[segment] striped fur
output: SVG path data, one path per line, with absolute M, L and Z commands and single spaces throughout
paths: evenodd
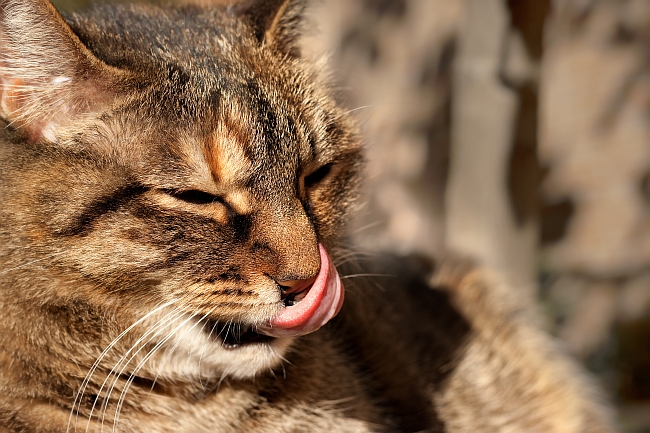
M 326 79 L 300 55 L 296 41 L 305 5 L 302 0 L 248 0 L 231 6 L 229 1 L 188 1 L 185 6 L 103 5 L 63 19 L 46 0 L 0 0 L 0 193 L 0 432 L 343 432 L 610 431 L 608 415 L 589 393 L 589 385 L 540 330 L 487 294 L 499 288 L 477 270 L 444 279 L 444 265 L 431 283 L 431 271 L 414 260 L 390 258 L 367 267 L 339 245 L 344 223 L 353 209 L 362 159 L 355 126 L 329 95 Z M 340 315 L 320 331 L 297 339 L 266 339 L 254 332 L 256 325 L 267 323 L 282 307 L 282 283 L 314 277 L 320 269 L 318 242 L 326 247 L 349 274 L 396 274 L 397 278 L 347 276 L 348 299 Z

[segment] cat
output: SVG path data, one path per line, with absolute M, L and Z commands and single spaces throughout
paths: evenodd
M 305 0 L 253 0 L 223 5 L 99 5 L 64 19 L 47 0 L 0 0 L 0 197 L 0 432 L 414 432 L 614 432 L 610 413 L 593 386 L 487 270 L 452 260 L 433 263 L 421 258 L 373 254 L 367 259 L 343 247 L 344 224 L 353 210 L 363 167 L 362 145 L 353 122 L 331 96 L 326 76 L 300 53 Z

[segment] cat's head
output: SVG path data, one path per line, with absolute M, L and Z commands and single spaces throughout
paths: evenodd
M 304 309 L 321 300 L 299 301 L 313 290 L 304 290 L 317 279 L 326 285 L 337 279 L 327 253 L 332 254 L 353 198 L 358 177 L 360 148 L 353 128 L 340 108 L 332 101 L 316 72 L 301 58 L 296 37 L 301 24 L 304 5 L 302 0 L 252 0 L 237 4 L 203 9 L 193 5 L 164 9 L 152 6 L 101 6 L 64 20 L 46 0 L 0 0 L 0 115 L 9 126 L 2 133 L 0 156 L 3 237 L 5 264 L 38 261 L 37 265 L 16 270 L 3 285 L 18 284 L 28 288 L 19 296 L 46 304 L 78 301 L 130 323 L 152 311 L 150 324 L 165 316 L 181 329 L 172 338 L 188 353 L 200 346 L 204 364 L 211 362 L 204 350 L 219 352 L 213 362 L 249 362 L 252 368 L 232 371 L 243 377 L 275 363 L 288 343 L 283 339 L 267 340 L 249 329 L 260 326 L 267 335 L 282 336 L 272 325 L 288 329 L 288 337 L 302 333 L 291 329 L 291 320 L 310 319 L 311 312 L 286 313 L 286 306 L 297 302 Z M 329 300 L 327 317 L 315 318 L 323 322 L 338 310 L 341 300 Z M 327 297 L 332 289 L 324 286 L 318 296 Z M 314 330 L 319 326 L 300 323 L 302 330 Z

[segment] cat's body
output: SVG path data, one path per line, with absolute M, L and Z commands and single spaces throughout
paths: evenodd
M 483 272 L 443 265 L 434 274 L 414 260 L 390 258 L 383 264 L 359 264 L 343 273 L 392 275 L 344 280 L 348 294 L 341 310 L 343 291 L 334 264 L 350 261 L 336 247 L 359 180 L 360 148 L 354 129 L 309 64 L 302 60 L 295 41 L 304 4 L 295 0 L 259 0 L 205 9 L 196 7 L 104 6 L 64 21 L 45 0 L 0 0 L 0 115 L 9 125 L 0 135 L 0 432 L 124 431 L 129 432 L 521 432 L 611 432 L 607 411 L 596 402 L 579 372 Z

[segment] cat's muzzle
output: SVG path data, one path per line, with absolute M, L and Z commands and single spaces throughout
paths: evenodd
M 284 338 L 295 337 L 312 333 L 319 329 L 339 313 L 344 299 L 344 287 L 336 269 L 329 258 L 324 247 L 319 243 L 321 264 L 319 272 L 313 281 L 308 281 L 300 287 L 295 287 L 284 293 L 282 297 L 283 307 L 267 324 L 255 326 L 248 324 L 233 322 L 221 322 L 209 320 L 206 328 L 212 338 L 220 340 L 225 348 L 234 349 L 248 344 L 261 343 L 268 343 L 275 338 Z
M 336 269 L 323 246 L 319 243 L 319 248 L 321 263 L 320 271 L 313 283 L 305 288 L 290 294 L 284 300 L 284 307 L 267 325 L 259 326 L 257 332 L 272 337 L 280 338 L 293 337 L 308 334 L 317 330 L 337 315 L 342 306 L 344 298 L 344 287 Z

